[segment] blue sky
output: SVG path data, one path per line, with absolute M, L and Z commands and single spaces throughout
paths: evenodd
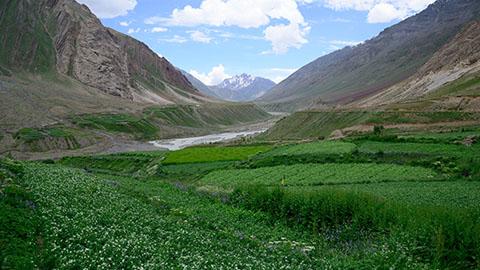
M 387 27 L 422 10 L 435 0 L 189 0 L 77 0 L 88 6 L 102 21 L 104 25 L 130 35 L 142 41 L 159 54 L 165 57 L 176 66 L 190 72 L 205 83 L 213 85 L 230 76 L 243 73 L 266 77 L 278 82 L 299 68 L 321 56 L 348 45 L 354 45 L 373 37 Z

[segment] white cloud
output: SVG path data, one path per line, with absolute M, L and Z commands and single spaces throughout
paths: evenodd
M 139 28 L 134 29 L 136 28 L 131 28 L 129 29 L 128 29 L 127 33 L 130 34 L 137 33 L 141 31 L 141 29 Z
M 186 38 L 178 35 L 174 35 L 172 38 L 162 39 L 159 40 L 161 41 L 173 43 L 184 43 L 188 41 Z
M 207 74 L 198 72 L 199 71 L 194 70 L 190 70 L 190 74 L 201 81 L 205 84 L 210 86 L 219 84 L 224 80 L 228 78 L 233 77 L 225 72 L 225 68 L 221 63 L 220 65 L 213 67 L 211 71 Z
M 164 32 L 168 31 L 168 29 L 163 27 L 153 27 L 151 30 L 152 33 L 157 33 Z
M 137 0 L 77 0 L 79 3 L 87 5 L 92 11 L 96 15 L 100 18 L 104 18 L 107 19 L 127 15 L 129 11 L 133 10 L 137 4 Z
M 199 7 L 186 6 L 181 9 L 174 9 L 168 18 L 156 17 L 152 17 L 145 20 L 145 24 L 159 24 L 193 27 L 193 26 L 206 25 L 218 27 L 225 26 L 235 26 L 246 29 L 251 28 L 267 27 L 264 31 L 264 38 L 272 43 L 272 52 L 277 54 L 287 52 L 289 48 L 299 48 L 304 44 L 308 42 L 306 37 L 310 29 L 298 7 L 298 3 L 303 4 L 311 3 L 313 0 L 203 0 Z M 289 23 L 274 24 L 271 20 L 285 20 Z
M 123 21 L 118 24 L 121 26 L 127 27 L 133 22 L 130 21 Z
M 189 31 L 190 37 L 193 41 L 203 43 L 210 43 L 212 39 L 212 38 L 208 36 L 208 35 L 203 32 L 199 31 Z
M 368 13 L 367 21 L 370 23 L 386 23 L 398 19 L 403 19 L 414 14 L 419 12 L 424 9 L 430 4 L 436 1 L 434 0 L 323 0 L 325 6 L 335 10 L 348 10 L 367 11 Z
M 304 37 L 310 32 L 310 27 L 306 27 L 302 28 L 297 24 L 291 24 L 287 25 L 281 24 L 280 25 L 270 26 L 264 31 L 265 39 L 272 43 L 272 48 L 271 52 L 278 54 L 282 54 L 287 52 L 289 48 L 300 48 L 304 44 L 308 43 L 308 40 Z M 269 53 L 268 51 L 263 53 Z
M 406 11 L 395 8 L 393 5 L 385 3 L 382 3 L 375 5 L 369 12 L 367 21 L 370 23 L 387 23 L 393 20 L 397 19 L 401 19 L 405 17 L 406 15 Z

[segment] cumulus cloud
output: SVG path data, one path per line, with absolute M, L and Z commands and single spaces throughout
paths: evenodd
M 190 37 L 193 41 L 203 43 L 210 43 L 212 39 L 212 38 L 208 36 L 208 35 L 203 32 L 199 31 L 189 31 Z
M 289 48 L 300 48 L 302 45 L 307 43 L 308 41 L 305 37 L 308 33 L 310 31 L 310 27 L 302 27 L 297 24 L 290 24 L 286 25 L 281 23 L 280 25 L 270 26 L 264 31 L 265 39 L 272 43 L 272 48 L 271 52 L 277 54 L 282 54 L 287 52 Z M 263 52 L 265 53 L 271 53 L 270 52 Z
M 434 0 L 323 0 L 325 6 L 337 10 L 348 10 L 367 11 L 368 13 L 367 21 L 370 23 L 386 23 L 398 19 L 403 19 L 416 13 L 426 8 L 430 4 L 436 1 Z
M 153 27 L 151 30 L 152 33 L 157 33 L 164 32 L 168 31 L 168 29 L 163 27 Z
M 136 28 L 132 28 L 128 29 L 128 33 L 127 31 L 128 34 L 132 34 L 140 32 L 142 30 L 139 28 L 134 29 Z
M 131 21 L 121 21 L 123 22 L 119 22 L 119 25 L 124 27 L 128 27 L 131 23 Z
M 190 70 L 190 74 L 201 81 L 205 84 L 210 86 L 219 84 L 224 80 L 228 78 L 233 77 L 225 72 L 225 68 L 221 63 L 220 65 L 213 67 L 211 71 L 207 74 L 198 72 L 199 71 L 194 70 Z
M 173 37 L 164 39 L 160 39 L 160 41 L 162 41 L 172 43 L 184 43 L 188 41 L 186 38 L 179 35 L 174 35 Z
M 133 10 L 137 4 L 137 0 L 77 0 L 79 3 L 87 5 L 92 11 L 96 15 L 100 18 L 108 19 L 117 17 L 127 15 L 129 11 Z
M 401 19 L 405 17 L 406 15 L 406 11 L 395 8 L 396 7 L 392 5 L 387 3 L 382 3 L 375 5 L 369 12 L 367 21 L 370 23 L 387 23 L 393 20 L 397 19 Z
M 145 24 L 155 24 L 159 23 L 168 25 L 192 27 L 201 25 L 205 25 L 218 27 L 225 26 L 234 26 L 247 29 L 254 28 L 267 27 L 264 31 L 264 38 L 272 43 L 272 53 L 283 53 L 287 52 L 289 48 L 299 48 L 307 42 L 306 36 L 309 32 L 310 28 L 299 9 L 298 4 L 307 4 L 313 0 L 203 0 L 198 8 L 188 5 L 180 9 L 174 9 L 169 17 L 165 18 L 159 17 L 152 17 L 145 20 Z M 283 20 L 289 23 L 274 23 L 273 20 Z

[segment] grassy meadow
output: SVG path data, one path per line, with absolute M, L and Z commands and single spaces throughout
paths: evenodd
M 461 143 L 464 138 L 478 135 L 477 130 L 456 130 L 450 133 L 373 134 L 348 138 L 341 141 L 318 141 L 285 144 L 217 145 L 193 147 L 177 151 L 138 152 L 112 155 L 71 157 L 41 163 L 4 160 L 0 162 L 0 201 L 2 212 L 0 223 L 0 268 L 5 269 L 249 269 L 477 269 L 480 265 L 480 164 L 478 143 L 468 146 Z

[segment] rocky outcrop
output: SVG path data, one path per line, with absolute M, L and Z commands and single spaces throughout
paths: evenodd
M 57 70 L 62 73 L 73 77 L 87 85 L 101 90 L 112 95 L 132 99 L 132 95 L 129 83 L 129 79 L 128 64 L 126 54 L 118 44 L 117 45 L 109 32 L 93 14 L 84 6 L 80 6 L 76 2 L 69 0 L 57 0 L 52 10 L 52 15 L 57 21 L 57 27 L 54 39 L 56 51 L 57 66 Z
M 75 79 L 88 86 L 114 96 L 141 102 L 146 101 L 156 103 L 176 103 L 180 98 L 182 103 L 196 103 L 204 98 L 177 69 L 164 58 L 160 57 L 141 42 L 103 26 L 101 22 L 85 5 L 81 5 L 73 0 L 4 0 L 0 5 L 0 27 L 0 45 L 2 50 L 0 54 L 0 67 L 5 67 L 9 69 L 20 69 L 34 72 L 55 71 Z

